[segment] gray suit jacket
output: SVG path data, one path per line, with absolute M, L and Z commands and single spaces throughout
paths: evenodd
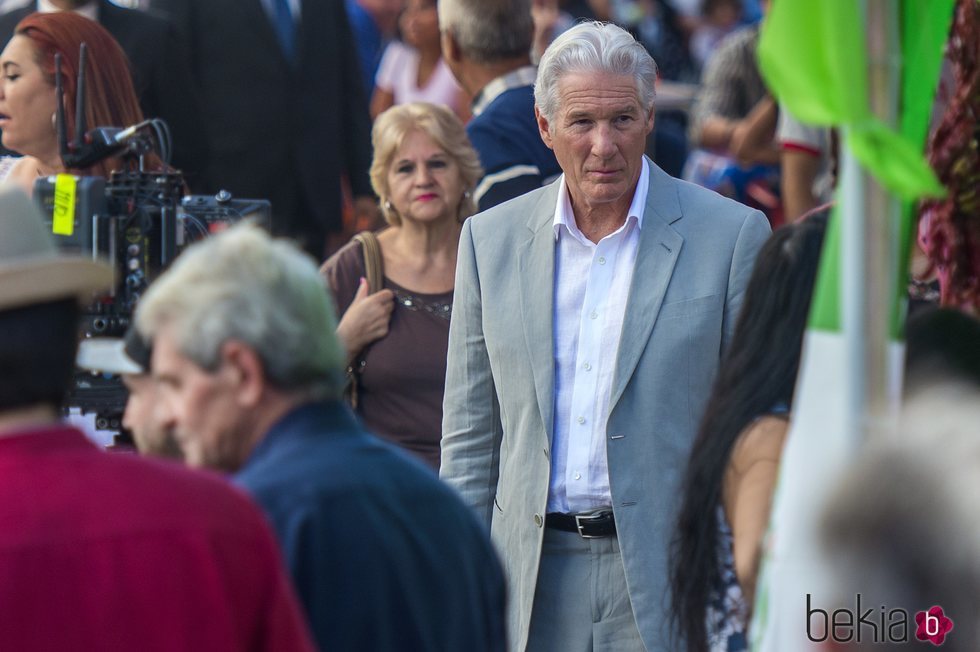
M 612 499 L 631 602 L 641 636 L 649 651 L 669 650 L 668 556 L 680 486 L 692 442 L 722 351 L 730 339 L 757 251 L 770 232 L 763 214 L 696 186 L 674 179 L 650 162 L 650 184 L 631 288 L 616 362 L 607 431 L 607 456 Z M 549 483 L 554 400 L 553 309 L 555 241 L 553 223 L 558 187 L 557 182 L 470 218 L 463 227 L 459 248 L 444 405 L 441 473 L 488 526 L 501 555 L 509 582 L 508 624 L 511 648 L 525 650 L 537 577 Z

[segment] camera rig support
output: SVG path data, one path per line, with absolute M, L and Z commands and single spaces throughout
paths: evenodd
M 84 170 L 112 156 L 121 159 L 124 168 L 113 172 L 107 182 L 103 177 L 64 174 L 36 179 L 33 195 L 60 249 L 108 261 L 117 273 L 111 292 L 84 308 L 79 337 L 121 337 L 130 325 L 135 308 L 148 286 L 174 259 L 185 246 L 245 218 L 271 229 L 271 205 L 267 200 L 237 199 L 225 190 L 213 195 L 185 195 L 183 175 L 168 168 L 171 146 L 169 130 L 162 120 L 152 118 L 128 127 L 98 127 L 86 131 L 85 104 L 87 45 L 81 44 L 77 84 L 75 135 L 69 143 L 63 102 L 58 101 L 56 124 L 62 161 L 68 169 Z M 127 393 L 118 376 L 77 371 L 67 406 L 77 408 L 84 414 L 95 413 L 95 428 L 120 432 Z M 165 169 L 153 171 L 145 169 L 145 155 L 155 149 L 159 154 Z M 55 57 L 56 96 L 63 97 L 60 54 Z

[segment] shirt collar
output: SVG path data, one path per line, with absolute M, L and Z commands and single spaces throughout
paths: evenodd
M 532 65 L 526 65 L 494 79 L 478 92 L 473 101 L 471 109 L 473 115 L 477 116 L 484 111 L 489 104 L 505 91 L 534 84 L 537 76 L 537 67 Z
M 572 236 L 581 241 L 585 241 L 585 236 L 580 231 L 575 220 L 570 201 L 565 175 L 563 173 L 559 181 L 558 196 L 553 225 L 556 240 L 560 231 L 560 227 L 564 226 Z M 642 228 L 650 178 L 649 165 L 645 156 L 642 160 L 641 171 L 624 225 L 633 219 L 638 229 Z
M 77 9 L 73 10 L 74 12 L 92 20 L 98 22 L 98 2 L 91 2 Z M 41 13 L 49 13 L 56 12 L 61 10 L 53 5 L 49 0 L 38 0 L 37 5 L 37 11 Z

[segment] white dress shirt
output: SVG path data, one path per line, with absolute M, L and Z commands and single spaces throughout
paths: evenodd
M 625 223 L 595 244 L 582 234 L 575 221 L 564 176 L 560 182 L 554 225 L 556 239 L 553 316 L 555 376 L 551 474 L 547 512 L 575 513 L 611 506 L 606 449 L 606 432 L 613 377 L 646 202 L 649 180 L 649 168 L 645 159 Z

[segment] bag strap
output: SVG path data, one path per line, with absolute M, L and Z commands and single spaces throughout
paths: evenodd
M 353 239 L 360 243 L 364 257 L 365 269 L 365 277 L 368 283 L 369 294 L 375 293 L 382 289 L 383 285 L 383 259 L 379 243 L 377 237 L 373 232 L 365 230 L 355 235 Z

